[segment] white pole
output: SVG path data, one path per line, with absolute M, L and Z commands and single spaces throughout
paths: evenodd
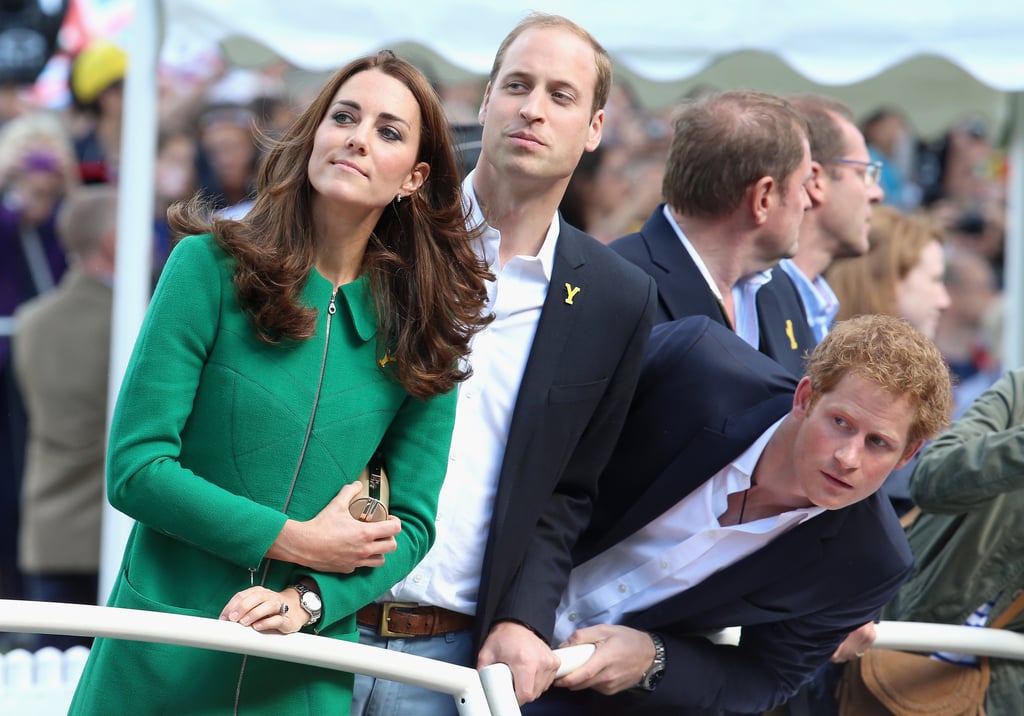
M 479 674 L 492 716 L 522 716 L 515 694 L 512 673 L 508 666 L 502 662 L 481 668 Z M 554 650 L 561 662 L 555 678 L 567 675 L 581 666 L 590 658 L 596 648 L 594 644 L 582 644 Z
M 1024 92 L 1016 92 L 1011 95 L 1011 132 L 1008 156 L 1008 166 L 1005 249 L 1004 264 L 1004 306 L 1003 369 L 1011 370 L 1024 366 L 1024 321 L 1021 313 L 1024 308 Z
M 131 30 L 128 34 L 128 65 L 125 77 L 120 162 L 118 173 L 119 201 L 108 401 L 108 427 L 124 373 L 150 298 L 153 233 L 154 196 L 153 191 L 157 120 L 156 66 L 160 43 L 158 38 L 156 0 L 137 0 Z M 102 528 L 98 600 L 104 604 L 110 593 L 132 523 L 130 519 L 115 510 L 105 500 Z
M 921 652 L 946 651 L 1005 659 L 1024 660 L 1024 635 L 1005 629 L 999 629 L 918 622 L 880 621 L 876 626 L 877 637 L 872 647 Z

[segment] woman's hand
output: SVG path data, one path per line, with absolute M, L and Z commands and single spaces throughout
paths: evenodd
M 350 516 L 349 505 L 360 492 L 360 482 L 347 485 L 312 519 L 302 522 L 289 519 L 267 553 L 268 557 L 301 565 L 320 572 L 349 573 L 360 567 L 374 567 L 382 565 L 386 554 L 394 552 L 397 548 L 395 537 L 401 530 L 401 521 L 392 515 L 386 520 L 373 523 L 362 522 Z
M 299 631 L 309 619 L 309 615 L 301 606 L 298 592 L 290 587 L 278 592 L 263 587 L 255 586 L 236 593 L 225 606 L 219 618 L 252 627 L 255 631 L 275 631 L 286 634 Z

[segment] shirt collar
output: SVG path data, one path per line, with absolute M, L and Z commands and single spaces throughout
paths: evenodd
M 702 275 L 705 281 L 719 302 L 723 302 L 723 297 L 717 285 L 699 254 L 679 226 L 672 214 L 667 203 L 662 206 L 663 214 Z
M 746 482 L 728 486 L 730 492 L 737 490 L 746 489 L 751 486 L 753 472 L 768 442 L 780 425 L 784 418 L 780 418 L 763 432 L 745 451 L 732 461 L 730 466 L 734 474 L 742 475 Z
M 793 280 L 806 304 L 811 302 L 815 305 L 808 307 L 813 309 L 814 313 L 825 316 L 831 320 L 838 311 L 839 303 L 837 296 L 821 274 L 811 281 L 791 259 L 782 259 L 779 265 Z
M 500 272 L 499 258 L 500 232 L 486 222 L 473 185 L 474 169 L 465 178 L 462 185 L 464 199 L 467 207 L 471 226 L 481 227 L 482 231 L 477 253 L 487 264 L 496 275 Z M 552 276 L 556 244 L 560 233 L 560 218 L 557 210 L 553 215 L 544 240 L 536 256 L 526 258 L 535 258 L 539 263 L 546 278 L 549 282 Z
M 364 274 L 355 280 L 340 287 L 338 299 L 343 294 L 357 332 L 363 341 L 369 341 L 376 333 L 378 328 L 377 317 L 368 279 Z
M 335 300 L 336 308 L 348 310 L 357 333 L 363 341 L 368 341 L 376 335 L 378 328 L 376 309 L 368 278 L 364 273 L 352 281 L 339 287 Z M 333 285 L 314 268 L 311 271 L 311 278 L 307 285 L 304 298 L 308 304 L 320 310 L 325 310 L 327 302 L 333 290 Z

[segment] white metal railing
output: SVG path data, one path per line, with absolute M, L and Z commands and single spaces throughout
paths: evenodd
M 108 607 L 9 600 L 0 600 L 0 631 L 107 637 L 165 643 L 233 652 L 352 672 L 412 684 L 451 695 L 461 716 L 521 716 L 507 665 L 494 664 L 479 671 L 409 654 L 299 633 L 287 635 L 261 633 L 232 622 L 154 612 Z M 48 647 L 33 654 L 19 649 L 0 657 L 0 713 L 31 713 L 36 716 L 65 713 L 89 650 L 77 646 L 65 653 Z M 877 624 L 877 638 L 873 647 L 922 652 L 951 651 L 1024 661 L 1024 634 L 998 629 L 913 622 L 884 621 Z M 561 660 L 560 677 L 581 666 L 595 650 L 592 644 L 556 650 Z M 731 628 L 708 636 L 713 642 L 737 644 L 741 629 Z
M 877 637 L 873 647 L 930 653 L 935 651 L 954 652 L 1007 659 L 1024 660 L 1024 634 L 1002 629 L 915 622 L 883 621 L 876 625 Z
M 519 716 L 520 712 L 512 687 L 511 673 L 505 664 L 495 664 L 480 671 L 414 655 L 300 633 L 286 635 L 261 633 L 233 622 L 148 611 L 86 605 L 9 600 L 0 600 L 0 631 L 106 637 L 173 644 L 246 654 L 362 674 L 411 684 L 451 695 L 461 716 Z M 563 663 L 558 675 L 569 673 L 589 658 L 594 647 L 587 645 L 556 651 Z M 0 679 L 0 706 L 5 695 L 13 698 L 18 690 L 5 687 L 5 679 Z M 14 713 L 14 709 L 0 708 L 0 713 Z M 33 716 L 43 716 L 46 712 L 32 710 Z
M 1002 629 L 950 625 L 920 622 L 882 621 L 876 624 L 876 639 L 872 647 L 927 653 L 938 651 L 962 653 L 1008 659 L 1024 660 L 1024 634 Z M 739 643 L 740 628 L 734 627 L 707 635 L 715 643 L 735 645 Z

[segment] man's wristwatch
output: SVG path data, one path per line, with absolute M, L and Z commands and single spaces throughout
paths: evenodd
M 290 586 L 298 592 L 300 599 L 300 605 L 309 615 L 309 619 L 304 626 L 311 626 L 315 624 L 320 620 L 323 611 L 322 606 L 322 601 L 319 595 L 301 583 L 298 583 Z
M 655 655 L 653 663 L 650 667 L 643 675 L 634 688 L 639 690 L 648 691 L 654 691 L 664 674 L 666 667 L 666 652 L 663 640 L 656 634 L 652 633 L 648 633 L 655 647 Z

